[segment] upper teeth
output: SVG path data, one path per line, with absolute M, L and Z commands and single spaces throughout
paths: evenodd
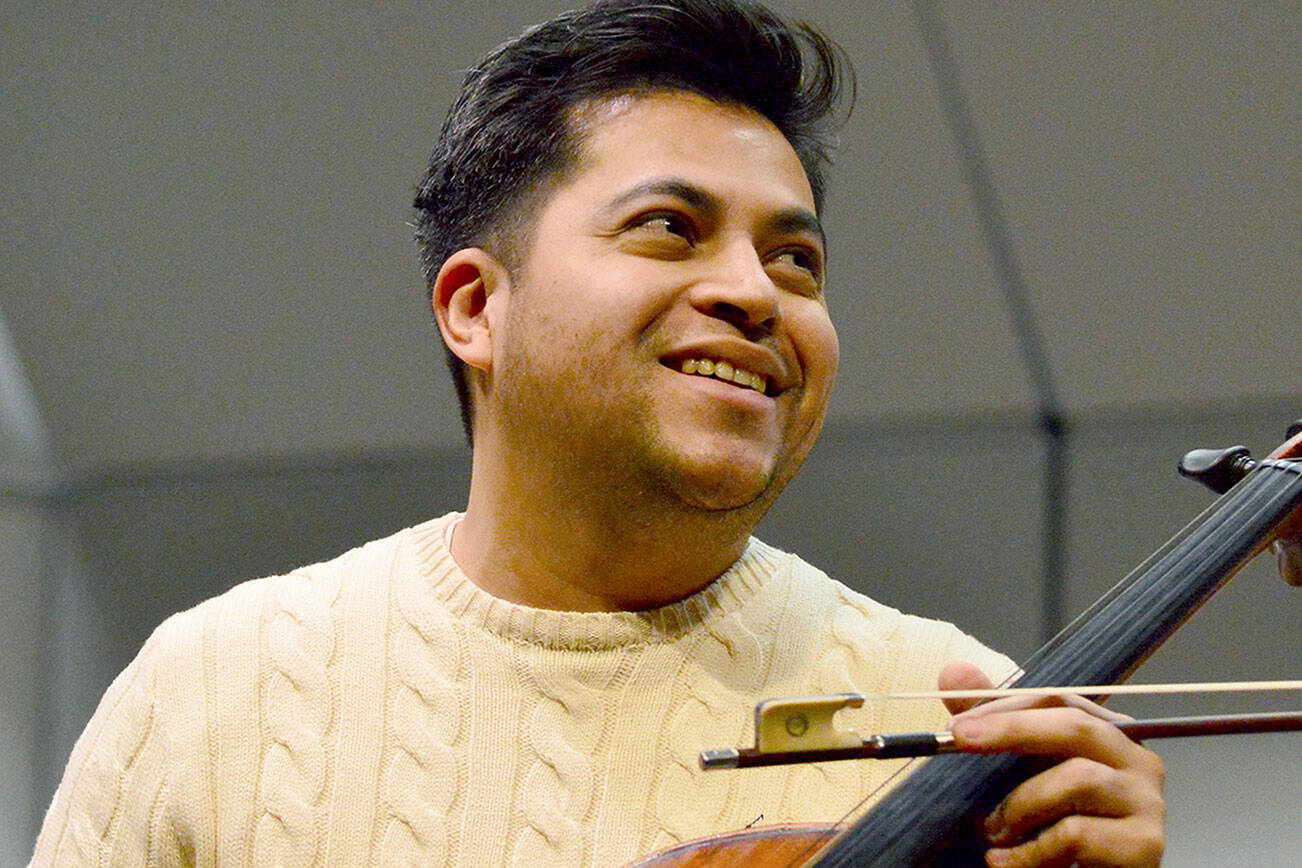
M 680 368 L 683 373 L 710 376 L 763 392 L 767 389 L 766 378 L 762 375 L 737 367 L 730 362 L 708 359 L 689 358 L 682 362 Z

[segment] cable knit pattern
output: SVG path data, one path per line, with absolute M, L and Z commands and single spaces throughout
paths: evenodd
M 736 691 L 751 696 L 760 688 L 765 660 L 762 644 L 738 612 L 710 625 L 682 653 L 689 662 L 684 669 L 685 687 L 683 702 L 671 717 L 662 734 L 670 761 L 659 776 L 658 815 L 663 832 L 655 842 L 656 849 L 708 834 L 711 829 L 722 828 L 722 818 L 731 806 L 730 794 L 735 781 L 731 776 L 704 773 L 699 766 L 702 732 L 708 732 L 721 745 L 743 744 L 751 740 L 746 728 L 752 718 L 750 706 L 734 701 Z M 716 686 L 721 680 L 731 685 L 731 691 L 722 694 Z
M 133 776 L 136 759 L 141 755 L 154 723 L 154 707 L 149 673 L 140 666 L 126 671 L 131 675 L 128 688 L 120 703 L 120 727 L 108 733 L 103 749 L 91 754 L 84 770 L 85 779 L 99 781 L 104 789 L 75 807 L 69 822 L 68 852 L 61 853 L 60 858 L 76 864 L 107 864 L 113 855 L 115 841 L 112 833 L 133 783 Z
M 602 695 L 605 684 L 589 685 L 559 672 L 549 659 L 537 660 L 529 667 L 529 678 L 542 694 L 532 714 L 525 738 L 537 758 L 524 775 L 520 806 L 528 826 L 515 845 L 512 864 L 524 868 L 552 866 L 561 867 L 584 864 L 589 829 L 583 824 L 595 800 L 597 775 L 591 755 L 602 732 Z
M 464 664 L 464 641 L 460 629 L 446 611 L 435 603 L 421 583 L 401 583 L 396 590 L 397 605 L 402 618 L 392 642 L 392 665 L 396 683 L 390 716 L 396 744 L 385 775 L 385 810 L 387 817 L 380 846 L 380 865 L 411 866 L 424 857 L 452 852 L 452 836 L 447 817 L 459 790 L 463 773 L 453 747 L 463 735 L 461 698 L 458 688 Z
M 165 859 L 169 847 L 173 854 L 181 852 L 181 843 L 174 834 L 175 830 L 171 828 L 167 814 L 168 793 L 166 787 L 161 787 L 151 805 L 144 862 L 150 865 L 158 864 Z
M 254 833 L 253 852 L 256 865 L 309 866 L 315 864 L 325 818 L 319 814 L 327 783 L 329 761 L 327 735 L 334 707 L 328 667 L 334 656 L 336 639 L 331 607 L 340 592 L 335 576 L 314 577 L 303 572 L 287 576 L 273 591 L 266 631 L 267 652 L 272 668 L 263 703 L 267 744 L 259 786 L 260 815 Z
M 737 563 L 706 589 L 682 601 L 648 612 L 578 613 L 537 610 L 496 599 L 477 588 L 452 560 L 447 543 L 450 515 L 293 574 L 246 584 L 167 622 L 110 690 L 77 747 L 44 825 L 34 866 L 378 866 L 501 865 L 617 868 L 663 844 L 760 823 L 835 819 L 855 806 L 885 774 L 883 764 L 830 764 L 702 773 L 695 758 L 703 748 L 751 744 L 752 707 L 762 698 L 848 690 L 883 692 L 929 686 L 948 659 L 969 659 L 998 677 L 1012 665 L 947 625 L 902 615 L 843 588 L 804 562 L 752 540 Z M 843 725 L 924 729 L 945 719 L 936 708 L 886 707 L 855 712 Z

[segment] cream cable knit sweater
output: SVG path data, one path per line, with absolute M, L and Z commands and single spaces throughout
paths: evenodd
M 834 820 L 887 779 L 895 763 L 840 763 L 703 773 L 695 760 L 701 748 L 751 744 L 751 708 L 758 699 L 784 695 L 929 689 L 945 661 L 968 658 L 998 677 L 1012 664 L 946 624 L 905 616 L 850 591 L 802 561 L 754 540 L 727 574 L 697 595 L 662 609 L 639 613 L 560 613 L 511 605 L 479 591 L 457 568 L 446 546 L 451 514 L 283 577 L 250 582 L 166 621 L 114 683 L 76 746 L 38 842 L 33 865 L 617 866 L 677 842 L 755 823 Z M 841 713 L 862 734 L 940 726 L 947 717 L 939 703 L 917 708 L 901 703 Z

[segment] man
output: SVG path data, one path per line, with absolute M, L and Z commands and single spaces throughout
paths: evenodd
M 848 591 L 803 562 L 749 536 L 814 442 L 823 419 L 837 361 L 837 339 L 824 302 L 825 243 L 819 221 L 826 132 L 839 80 L 833 49 L 815 33 L 792 29 L 764 11 L 720 0 L 604 3 L 533 29 L 472 69 L 445 126 L 418 198 L 418 230 L 435 312 L 451 361 L 474 453 L 467 508 L 288 576 L 248 583 L 165 623 L 111 688 L 76 748 L 39 840 L 35 865 L 619 865 L 678 842 L 755 823 L 836 819 L 882 786 L 894 767 L 856 762 L 704 774 L 695 763 L 700 749 L 745 742 L 753 702 L 775 695 L 916 689 L 984 685 L 1009 673 L 1012 664 L 947 625 L 904 616 Z M 988 823 L 990 865 L 1157 865 L 1162 847 L 1161 763 L 1097 715 L 1078 708 L 994 705 L 960 715 L 952 726 L 963 746 L 1068 758 L 1012 792 Z M 864 709 L 854 723 L 863 732 L 945 727 L 949 715 L 937 707 Z

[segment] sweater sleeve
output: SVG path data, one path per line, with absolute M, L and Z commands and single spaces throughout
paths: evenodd
M 42 826 L 31 866 L 146 866 L 179 865 L 185 861 L 168 817 L 169 800 L 165 742 L 157 692 L 160 671 L 174 654 L 182 616 L 175 616 L 156 630 L 129 666 L 113 681 L 76 744 Z

